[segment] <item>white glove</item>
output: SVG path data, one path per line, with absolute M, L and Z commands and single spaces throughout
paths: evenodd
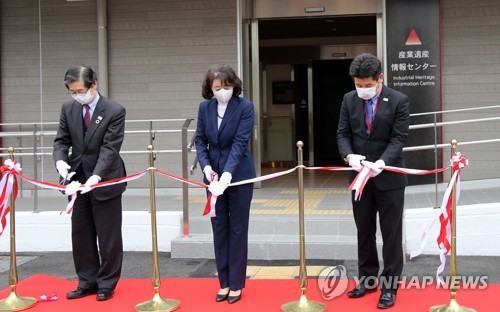
M 362 168 L 361 161 L 366 159 L 366 157 L 361 155 L 355 154 L 350 154 L 349 159 L 349 166 L 350 166 L 355 170 L 359 172 Z
M 205 177 L 208 181 L 209 182 L 216 181 L 218 180 L 218 176 L 216 172 L 215 173 L 210 165 L 206 165 L 203 171 L 205 175 Z
M 381 159 L 380 159 L 373 163 L 373 167 L 371 171 L 370 172 L 370 177 L 375 177 L 383 171 L 383 167 L 385 167 L 385 162 Z
M 100 182 L 102 178 L 97 175 L 92 175 L 86 182 L 84 186 L 84 188 L 81 192 L 81 194 L 84 194 L 92 190 L 93 189 L 92 185 L 94 185 Z
M 224 192 L 227 187 L 227 185 L 219 181 L 214 181 L 210 183 L 208 190 L 215 196 L 219 196 L 224 193 Z
M 232 174 L 228 172 L 223 172 L 219 181 L 225 185 L 230 184 L 230 183 L 232 179 Z
M 66 180 L 70 180 L 70 178 L 76 173 L 74 172 L 68 174 L 68 170 L 72 168 L 63 160 L 58 160 L 56 163 L 56 168 L 61 177 Z

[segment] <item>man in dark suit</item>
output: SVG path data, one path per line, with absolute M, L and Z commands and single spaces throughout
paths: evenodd
M 126 176 L 125 167 L 119 153 L 124 137 L 125 118 L 126 112 L 124 107 L 100 95 L 97 90 L 97 75 L 89 66 L 77 66 L 69 69 L 65 74 L 64 83 L 73 99 L 64 103 L 61 110 L 59 126 L 54 142 L 53 155 L 57 170 L 65 182 L 69 179 L 85 183 L 85 187 L 75 202 L 72 217 L 72 246 L 74 263 L 79 282 L 77 289 L 66 294 L 68 299 L 74 299 L 97 293 L 97 301 L 111 299 L 121 273 L 123 251 L 121 227 L 122 223 L 122 208 L 121 199 L 126 187 L 124 183 L 91 190 L 91 186 L 99 182 Z M 71 178 L 70 170 L 76 173 Z
M 357 229 L 358 249 L 358 264 L 360 284 L 347 295 L 352 298 L 359 298 L 368 293 L 376 291 L 379 271 L 379 266 L 376 243 L 377 213 L 379 213 L 380 225 L 383 241 L 383 257 L 384 267 L 380 277 L 381 295 L 378 302 L 378 308 L 389 308 L 395 304 L 398 282 L 402 273 L 403 267 L 402 231 L 404 200 L 404 191 L 407 184 L 406 175 L 381 170 L 386 165 L 391 166 L 404 167 L 402 148 L 405 144 L 409 129 L 409 101 L 407 96 L 384 85 L 381 63 L 376 57 L 370 54 L 361 54 L 354 59 L 350 67 L 350 74 L 357 90 L 345 94 L 341 108 L 337 136 L 337 142 L 340 154 L 344 161 L 357 171 L 361 170 L 363 161 L 369 161 L 374 169 L 371 173 L 360 200 L 356 201 L 352 195 L 353 213 Z M 350 176 L 351 183 L 357 173 L 354 170 Z

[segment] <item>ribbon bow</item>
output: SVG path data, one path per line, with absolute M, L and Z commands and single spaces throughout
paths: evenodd
M 17 198 L 18 192 L 18 186 L 16 174 L 18 174 L 22 170 L 20 164 L 10 159 L 4 160 L 4 165 L 0 167 L 0 172 L 7 172 L 0 181 L 0 224 L 1 227 L 0 232 L 0 236 L 1 236 L 6 227 L 7 219 L 7 215 L 10 211 L 9 201 L 12 191 L 14 195 L 14 199 Z
M 4 164 L 6 168 L 3 168 L 2 172 L 6 171 L 4 170 L 6 169 L 11 172 L 14 173 L 19 173 L 23 170 L 22 169 L 19 163 L 10 159 L 6 159 L 4 162 Z
M 458 171 L 464 168 L 468 165 L 468 159 L 466 159 L 464 155 L 463 155 L 459 152 L 454 153 L 451 160 L 451 166 L 452 166 L 454 171 Z

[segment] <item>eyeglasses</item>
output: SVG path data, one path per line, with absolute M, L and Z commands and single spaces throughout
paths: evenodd
M 69 90 L 68 89 L 68 94 L 76 96 L 83 96 L 90 90 L 90 86 L 86 91 L 82 92 L 76 92 Z

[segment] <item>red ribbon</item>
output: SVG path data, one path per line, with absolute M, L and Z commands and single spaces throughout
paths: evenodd
M 58 297 L 56 293 L 54 293 L 48 296 L 46 295 L 41 295 L 39 299 L 38 298 L 38 302 L 47 302 L 54 301 L 58 300 Z
M 212 196 L 213 196 L 212 193 L 209 193 L 208 195 L 206 204 L 203 212 L 203 216 L 204 216 L 210 213 L 211 208 Z
M 9 202 L 12 192 L 14 192 L 13 195 L 14 201 L 18 195 L 18 185 L 16 176 L 17 172 L 14 166 L 10 167 L 3 164 L 0 168 L 0 173 L 5 173 L 2 178 L 0 182 L 2 192 L 0 195 L 0 223 L 1 225 L 0 236 L 2 235 L 5 229 L 7 222 L 7 215 L 9 214 L 10 210 Z M 15 166 L 16 162 L 11 161 Z
M 218 196 L 214 196 L 213 194 L 209 192 L 207 199 L 207 200 L 203 214 L 203 216 L 204 216 L 210 213 L 211 215 L 211 217 L 215 217 L 215 206 L 217 199 Z M 208 182 L 217 181 L 218 179 L 218 175 L 217 173 L 212 171 L 211 174 L 211 181 Z
M 363 168 L 359 172 L 351 184 L 348 189 L 355 191 L 355 200 L 359 200 L 363 192 L 365 186 L 367 182 L 370 178 L 370 173 L 373 169 L 367 166 L 363 165 Z M 380 168 L 381 169 L 402 174 L 423 175 L 431 174 L 435 173 L 442 172 L 450 168 L 448 167 L 439 168 L 431 170 L 425 170 L 402 168 L 390 166 L 385 166 Z
M 13 184 L 16 197 L 18 192 L 16 176 L 19 176 L 29 182 L 40 187 L 61 190 L 66 190 L 66 186 L 47 182 L 36 181 L 25 176 L 13 169 L 7 166 L 0 166 L 0 172 L 8 171 L 14 178 Z M 102 187 L 127 182 L 141 177 L 148 170 L 145 170 L 128 176 L 101 182 L 91 186 L 91 188 Z M 423 170 L 409 169 L 387 166 L 382 169 L 405 174 L 417 174 L 415 175 L 429 174 L 444 171 L 447 167 L 427 171 Z M 369 173 L 372 169 L 364 167 L 350 186 L 349 189 L 353 189 L 355 184 L 359 182 L 360 186 L 357 190 L 358 196 L 358 200 L 361 195 L 364 186 L 369 179 Z M 230 186 L 235 185 L 240 185 L 270 179 L 293 172 L 300 167 L 296 167 L 282 172 L 273 173 L 268 175 L 230 184 Z M 168 172 L 153 168 L 148 169 L 154 169 L 157 173 L 194 186 L 208 188 L 206 184 L 177 176 Z M 212 210 L 212 215 L 215 215 L 215 205 L 217 197 L 209 193 L 203 215 L 209 214 Z M 328 170 L 330 171 L 353 170 L 349 167 L 336 167 L 332 166 L 326 167 L 302 167 L 309 170 Z M 9 211 L 9 207 L 7 206 L 1 208 L 3 219 L 0 221 L 4 227 L 6 223 L 5 216 Z M 0 198 L 5 200 L 7 193 L 7 186 L 4 185 Z M 66 212 L 71 213 L 71 207 L 67 207 Z
M 451 248 L 451 229 L 453 218 L 452 208 L 453 189 L 451 189 L 450 195 L 446 200 L 446 204 L 445 211 L 442 212 L 439 217 L 439 221 L 441 226 L 439 235 L 437 239 L 438 247 L 439 245 L 442 250 L 445 256 L 450 252 Z M 454 186 L 449 184 L 453 181 L 457 186 L 457 196 L 456 198 L 458 202 L 459 194 L 460 170 L 468 165 L 468 160 L 460 153 L 456 153 L 452 156 L 451 165 L 456 175 L 455 179 L 453 179 L 448 183 L 448 187 L 452 187 Z

